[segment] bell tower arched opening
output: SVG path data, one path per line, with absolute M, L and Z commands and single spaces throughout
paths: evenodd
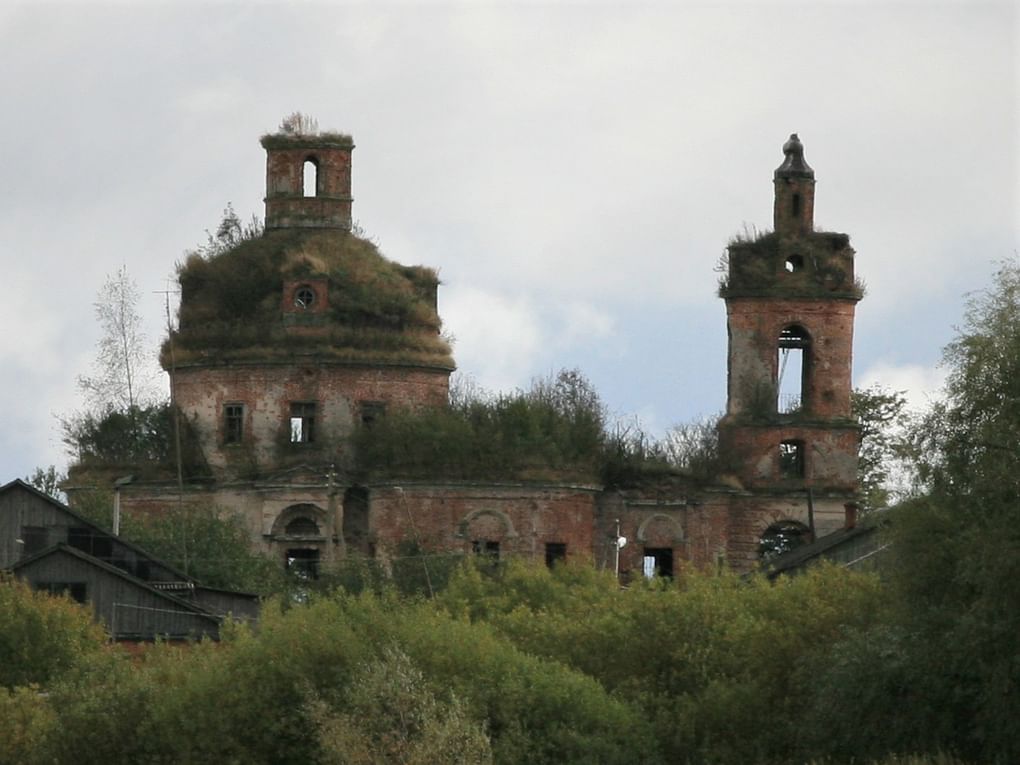
M 808 406 L 807 395 L 811 370 L 811 339 L 806 329 L 798 324 L 791 324 L 781 330 L 777 345 L 778 356 L 777 361 L 777 412 L 783 414 L 806 410 Z
M 318 196 L 318 164 L 314 158 L 310 157 L 305 159 L 303 166 L 303 176 L 302 197 L 313 197 Z

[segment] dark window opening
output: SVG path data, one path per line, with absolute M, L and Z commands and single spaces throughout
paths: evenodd
M 313 519 L 305 517 L 299 517 L 290 521 L 285 528 L 285 534 L 289 536 L 298 536 L 317 537 L 321 535 L 319 527 Z
M 806 330 L 798 325 L 789 325 L 781 331 L 778 342 L 777 375 L 777 412 L 782 413 L 792 413 L 805 408 L 810 372 L 810 357 L 811 340 Z
M 304 197 L 313 197 L 318 195 L 318 168 L 317 163 L 314 159 L 310 158 L 305 160 L 303 167 L 303 189 L 302 193 Z
M 792 197 L 791 213 L 791 217 L 796 218 L 801 215 L 801 209 L 802 205 L 801 194 L 795 193 Z
M 73 600 L 79 603 L 85 603 L 87 599 L 87 584 L 84 582 L 45 582 L 35 585 L 36 590 L 48 593 L 55 596 L 67 595 Z
M 302 286 L 297 289 L 294 294 L 294 305 L 299 308 L 307 310 L 315 303 L 316 297 L 315 291 L 310 286 Z
M 112 558 L 113 552 L 113 543 L 111 538 L 100 532 L 95 532 L 85 527 L 71 527 L 68 532 L 68 545 L 97 558 L 108 560 Z
M 804 525 L 794 521 L 781 521 L 771 525 L 760 538 L 758 550 L 760 560 L 768 560 L 796 548 L 809 541 L 810 532 Z
M 564 543 L 552 542 L 545 544 L 545 562 L 547 566 L 551 568 L 559 562 L 566 562 L 567 545 Z
M 798 254 L 793 254 L 785 261 L 785 270 L 789 273 L 794 273 L 803 270 L 804 266 L 804 257 Z
M 803 441 L 782 441 L 779 446 L 779 468 L 780 476 L 784 478 L 803 478 L 805 474 L 805 450 Z
M 315 424 L 316 404 L 300 402 L 291 404 L 290 421 L 290 443 L 312 443 L 315 439 Z
M 498 541 L 483 540 L 474 540 L 472 543 L 472 550 L 475 555 L 488 557 L 494 560 L 499 560 L 500 544 Z
M 361 424 L 370 427 L 385 414 L 386 406 L 384 402 L 376 401 L 363 401 L 359 403 Z
M 647 547 L 644 549 L 643 562 L 643 575 L 647 578 L 659 577 L 672 578 L 674 573 L 673 562 L 673 548 L 653 548 Z
M 303 580 L 315 580 L 319 578 L 320 553 L 318 549 L 287 549 L 285 557 L 286 570 L 297 578 Z
M 23 543 L 23 557 L 27 557 L 43 550 L 48 546 L 48 531 L 46 527 L 28 526 L 24 526 L 21 530 L 21 539 Z
M 229 444 L 240 443 L 243 436 L 244 406 L 240 404 L 227 404 L 224 408 L 224 443 Z

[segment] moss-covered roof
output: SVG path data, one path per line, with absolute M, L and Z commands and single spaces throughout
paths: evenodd
M 865 291 L 863 285 L 854 275 L 854 251 L 846 234 L 817 231 L 805 235 L 785 237 L 773 232 L 762 234 L 752 239 L 736 239 L 729 244 L 726 259 L 726 269 L 720 281 L 719 295 L 724 298 L 745 297 L 812 298 L 820 297 L 859 300 Z
M 295 149 L 325 146 L 350 149 L 354 148 L 353 139 L 350 135 L 336 132 L 325 132 L 309 134 L 285 133 L 264 134 L 259 141 L 265 149 Z
M 178 330 L 173 333 L 175 359 L 178 364 L 232 360 L 274 360 L 309 354 L 340 361 L 409 364 L 454 367 L 450 347 L 439 334 L 441 324 L 436 308 L 437 274 L 430 268 L 400 265 L 383 257 L 373 243 L 343 230 L 274 229 L 209 258 L 193 253 L 179 268 L 181 299 Z M 326 281 L 328 292 L 326 311 L 297 314 L 283 312 L 283 290 L 286 283 L 305 279 Z M 166 344 L 163 357 L 165 367 L 168 361 Z

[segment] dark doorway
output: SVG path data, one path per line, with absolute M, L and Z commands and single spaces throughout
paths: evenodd
M 660 577 L 673 578 L 674 571 L 673 548 L 653 548 L 647 547 L 644 549 L 643 564 L 643 573 L 646 578 Z
M 320 553 L 318 549 L 287 549 L 285 559 L 286 569 L 298 579 L 307 580 L 316 580 L 319 576 Z

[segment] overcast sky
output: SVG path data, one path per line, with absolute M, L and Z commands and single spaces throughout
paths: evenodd
M 440 269 L 440 306 L 460 370 L 489 388 L 512 389 L 565 366 L 588 374 L 614 414 L 639 418 L 651 431 L 722 410 L 725 402 L 726 340 L 724 303 L 716 297 L 716 265 L 727 240 L 746 225 L 771 227 L 772 177 L 788 134 L 798 131 L 816 175 L 816 225 L 850 234 L 869 293 L 857 310 L 854 383 L 908 390 L 916 402 L 937 385 L 939 353 L 961 319 L 965 292 L 986 287 L 997 260 L 1018 256 L 1018 17 L 1016 4 L 971 2 L 508 3 L 0 4 L 0 255 L 7 279 L 0 307 L 0 483 L 49 464 L 66 465 L 56 415 L 82 407 L 74 378 L 89 371 L 98 335 L 92 304 L 107 275 L 124 265 L 143 291 L 140 306 L 153 352 L 164 334 L 163 296 L 177 261 L 215 226 L 229 201 L 243 218 L 263 213 L 265 157 L 257 139 L 297 109 L 354 138 L 354 217 L 392 260 Z

